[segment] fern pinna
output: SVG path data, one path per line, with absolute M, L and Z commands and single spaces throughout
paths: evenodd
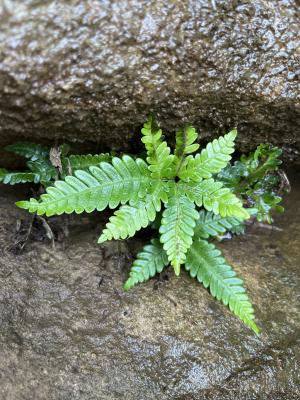
M 254 321 L 253 308 L 247 295 L 242 281 L 225 261 L 213 244 L 208 242 L 209 237 L 218 235 L 248 219 L 251 215 L 243 206 L 243 202 L 227 187 L 217 180 L 217 175 L 228 163 L 234 150 L 234 142 L 237 134 L 236 129 L 210 143 L 194 156 L 199 146 L 196 142 L 198 136 L 194 128 L 189 126 L 176 132 L 176 146 L 173 154 L 163 137 L 161 130 L 151 115 L 142 130 L 142 139 L 147 151 L 146 161 L 126 155 L 121 158 L 113 157 L 109 162 L 103 161 L 84 170 L 76 170 L 73 176 L 67 176 L 62 180 L 58 180 L 46 190 L 39 200 L 19 201 L 17 205 L 34 213 L 50 216 L 63 213 L 100 211 L 108 207 L 112 209 L 120 207 L 109 220 L 99 239 L 99 243 L 113 239 L 125 239 L 132 236 L 140 229 L 146 227 L 158 218 L 160 222 L 159 232 L 160 236 L 144 247 L 135 260 L 131 269 L 129 277 L 124 286 L 126 290 L 140 282 L 144 282 L 161 271 L 170 263 L 178 276 L 182 266 L 220 301 L 229 306 L 230 310 L 258 334 L 258 329 Z

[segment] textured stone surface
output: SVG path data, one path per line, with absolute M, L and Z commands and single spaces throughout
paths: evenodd
M 236 125 L 240 131 L 240 149 L 247 150 L 263 140 L 285 146 L 285 158 L 299 160 L 298 151 L 300 147 L 299 64 L 299 0 L 253 1 L 218 0 L 214 1 L 190 0 L 186 1 L 110 0 L 59 0 L 2 0 L 0 7 L 0 139 L 2 143 L 13 140 L 18 136 L 96 141 L 103 147 L 134 150 L 138 130 L 150 109 L 156 113 L 164 128 L 171 132 L 183 122 L 192 122 L 205 136 L 219 134 Z
M 12 253 L 16 237 L 14 226 L 18 218 L 29 218 L 26 214 L 15 208 L 12 202 L 23 196 L 13 189 L 0 191 L 0 400 L 79 400 L 107 399 L 148 400 L 156 399 L 235 400 L 246 399 L 295 400 L 300 398 L 299 386 L 300 350 L 299 344 L 300 304 L 299 291 L 300 187 L 293 184 L 294 191 L 288 200 L 286 214 L 277 219 L 275 230 L 252 227 L 245 236 L 219 244 L 227 258 L 243 276 L 256 310 L 258 323 L 263 333 L 258 338 L 224 307 L 213 299 L 206 290 L 183 274 L 178 279 L 169 271 L 161 281 L 155 279 L 127 293 L 122 292 L 122 283 L 126 277 L 132 255 L 141 245 L 144 239 L 98 246 L 95 242 L 101 226 L 95 225 L 98 218 L 76 217 L 71 224 L 71 234 L 64 247 L 58 242 L 54 251 L 49 244 L 33 241 L 29 243 L 22 254 L 17 256 Z M 61 216 L 55 223 L 64 223 Z

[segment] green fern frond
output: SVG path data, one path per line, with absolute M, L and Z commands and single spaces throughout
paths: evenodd
M 163 187 L 167 185 L 162 183 L 158 185 L 142 199 L 140 199 L 136 202 L 132 201 L 130 205 L 124 205 L 119 208 L 109 220 L 98 241 L 100 243 L 114 239 L 125 239 L 134 236 L 134 234 L 142 228 L 146 228 L 149 224 L 155 220 L 156 215 L 161 209 L 161 202 L 164 192 Z
M 27 165 L 31 171 L 37 175 L 39 175 L 39 181 L 49 182 L 53 179 L 55 179 L 57 175 L 57 171 L 53 165 L 51 165 L 50 160 L 41 158 L 34 161 L 29 161 L 28 160 Z
M 25 142 L 19 142 L 9 145 L 4 148 L 7 151 L 12 152 L 16 154 L 24 157 L 33 161 L 35 161 L 39 159 L 48 157 L 49 153 L 48 149 L 38 144 L 31 143 Z
M 199 213 L 199 218 L 196 222 L 195 233 L 195 237 L 207 238 L 210 236 L 214 237 L 224 233 L 227 231 L 232 231 L 238 227 L 242 224 L 242 220 L 233 216 L 226 217 L 222 217 L 211 212 L 207 212 L 202 209 Z
M 259 330 L 254 321 L 254 311 L 244 287 L 242 279 L 238 278 L 236 274 L 223 258 L 220 251 L 212 244 L 200 239 L 196 239 L 188 252 L 185 265 L 191 276 L 203 284 L 205 288 L 209 288 L 211 294 L 225 305 L 237 316 L 258 334 Z
M 31 182 L 38 183 L 40 179 L 39 175 L 28 171 L 29 172 L 12 172 L 8 171 L 5 169 L 1 168 L 0 171 L 0 182 L 7 184 L 13 185 L 15 184 Z
M 64 171 L 70 175 L 72 171 L 78 170 L 87 170 L 92 166 L 96 166 L 98 165 L 102 162 L 110 162 L 112 158 L 110 154 L 108 153 L 101 153 L 103 154 L 93 155 L 90 154 L 86 155 L 71 155 L 67 157 L 63 158 L 63 167 Z
M 189 155 L 185 168 L 182 169 L 179 176 L 181 180 L 199 182 L 203 178 L 207 179 L 212 177 L 213 174 L 217 173 L 223 169 L 231 159 L 231 155 L 234 151 L 234 141 L 237 134 L 237 130 L 232 130 L 227 134 L 207 144 L 207 146 L 198 154 L 194 157 Z
M 153 115 L 150 115 L 142 130 L 141 131 L 143 135 L 142 139 L 141 139 L 144 144 L 147 151 L 147 159 L 148 167 L 151 172 L 152 177 L 157 178 L 161 177 L 166 178 L 171 177 L 174 172 L 174 164 L 173 166 L 174 155 L 170 155 L 171 151 L 166 142 L 162 140 L 162 130 L 158 126 L 155 121 Z
M 171 263 L 174 268 L 175 274 L 179 276 L 180 270 L 180 265 L 185 262 L 186 252 L 191 245 L 194 232 L 195 222 L 199 215 L 195 209 L 195 204 L 184 195 L 180 194 L 175 187 L 174 193 L 170 198 L 163 213 L 161 224 L 159 231 L 161 235 L 160 239 Z
M 140 159 L 135 160 L 128 156 L 123 156 L 122 159 L 114 157 L 111 164 L 103 162 L 97 167 L 92 165 L 89 172 L 79 170 L 75 171 L 75 176 L 67 176 L 64 181 L 55 181 L 54 186 L 46 188 L 47 193 L 41 196 L 40 202 L 35 199 L 30 199 L 30 201 L 21 201 L 16 203 L 18 207 L 27 209 L 31 212 L 37 212 L 38 215 L 45 214 L 49 216 L 56 214 L 68 213 L 77 212 L 75 213 L 90 212 L 96 210 L 100 211 L 108 207 L 115 208 L 121 203 L 123 204 L 130 200 L 137 201 L 140 191 L 151 185 L 151 178 L 148 171 L 146 163 Z
M 180 190 L 187 195 L 190 200 L 200 207 L 204 206 L 207 211 L 213 211 L 214 214 L 219 214 L 223 217 L 232 216 L 242 219 L 247 219 L 251 217 L 243 205 L 241 200 L 232 193 L 229 188 L 224 188 L 222 183 L 215 181 L 211 178 L 210 179 L 206 179 L 198 183 L 193 182 L 189 183 L 179 183 Z
M 179 176 L 182 168 L 184 168 L 185 164 L 186 156 L 193 153 L 198 150 L 200 144 L 194 143 L 197 139 L 198 135 L 195 129 L 191 126 L 187 126 L 182 130 L 176 131 L 176 142 L 175 151 L 174 156 L 175 154 L 176 175 Z
M 134 286 L 138 283 L 144 282 L 148 280 L 156 274 L 162 272 L 165 266 L 169 263 L 167 255 L 163 249 L 162 245 L 158 239 L 152 240 L 150 245 L 145 245 L 141 252 L 137 254 L 137 257 L 132 266 L 131 269 L 128 280 L 124 283 L 124 289 L 128 290 Z
M 134 234 L 142 228 L 144 228 L 148 226 L 150 222 L 154 221 L 156 214 L 156 210 L 154 204 L 151 202 L 145 202 L 144 200 L 140 200 L 134 205 L 124 205 L 119 208 L 109 220 L 99 239 L 98 238 L 98 243 L 102 243 L 109 240 L 116 239 L 125 239 L 134 236 Z
M 198 150 L 199 146 L 199 144 L 193 142 L 197 141 L 198 135 L 195 129 L 191 126 L 187 126 L 182 130 L 177 131 L 176 133 L 176 137 L 175 156 L 179 159 L 182 155 L 186 155 L 191 154 Z

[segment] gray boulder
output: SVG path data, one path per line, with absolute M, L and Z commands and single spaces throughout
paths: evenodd
M 185 122 L 195 125 L 204 138 L 222 133 L 236 125 L 240 131 L 239 144 L 241 150 L 249 150 L 260 142 L 268 141 L 285 147 L 285 158 L 299 161 L 300 137 L 299 82 L 299 4 L 298 0 L 254 1 L 214 0 L 208 1 L 190 0 L 186 1 L 110 0 L 95 1 L 91 0 L 15 0 L 2 0 L 0 10 L 0 141 L 4 144 L 22 136 L 32 139 L 83 141 L 98 142 L 100 147 L 135 150 L 137 141 L 136 134 L 149 111 L 154 111 L 168 134 Z

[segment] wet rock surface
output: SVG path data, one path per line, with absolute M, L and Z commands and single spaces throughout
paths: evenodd
M 241 133 L 239 146 L 242 151 L 252 149 L 257 143 L 268 141 L 285 147 L 285 158 L 299 162 L 300 137 L 299 80 L 299 0 L 253 1 L 174 1 L 120 0 L 112 1 L 74 0 L 70 1 L 7 0 L 0 2 L 0 141 L 4 144 L 22 136 L 48 139 L 97 141 L 102 148 L 127 149 L 134 150 L 137 142 L 136 134 L 150 109 L 155 112 L 167 132 L 171 132 L 184 122 L 193 123 L 204 137 L 217 135 L 236 125 Z
M 277 218 L 274 228 L 250 227 L 246 235 L 218 244 L 228 260 L 243 277 L 256 310 L 257 320 L 262 330 L 261 336 L 257 337 L 222 305 L 215 301 L 203 287 L 184 274 L 178 279 L 169 271 L 164 275 L 126 293 L 122 289 L 132 258 L 149 236 L 125 242 L 111 242 L 101 246 L 95 243 L 101 227 L 96 217 L 78 216 L 69 222 L 70 235 L 64 242 L 56 242 L 56 250 L 36 234 L 21 253 L 15 249 L 21 235 L 14 229 L 18 220 L 28 223 L 28 215 L 14 207 L 13 202 L 23 196 L 18 189 L 0 189 L 0 360 L 0 400 L 66 399 L 126 399 L 130 400 L 175 399 L 215 400 L 264 399 L 299 399 L 299 369 L 300 365 L 299 336 L 300 310 L 299 306 L 300 214 L 299 172 L 291 194 L 286 201 L 286 214 Z M 56 220 L 56 226 L 64 226 L 65 222 L 61 217 Z

